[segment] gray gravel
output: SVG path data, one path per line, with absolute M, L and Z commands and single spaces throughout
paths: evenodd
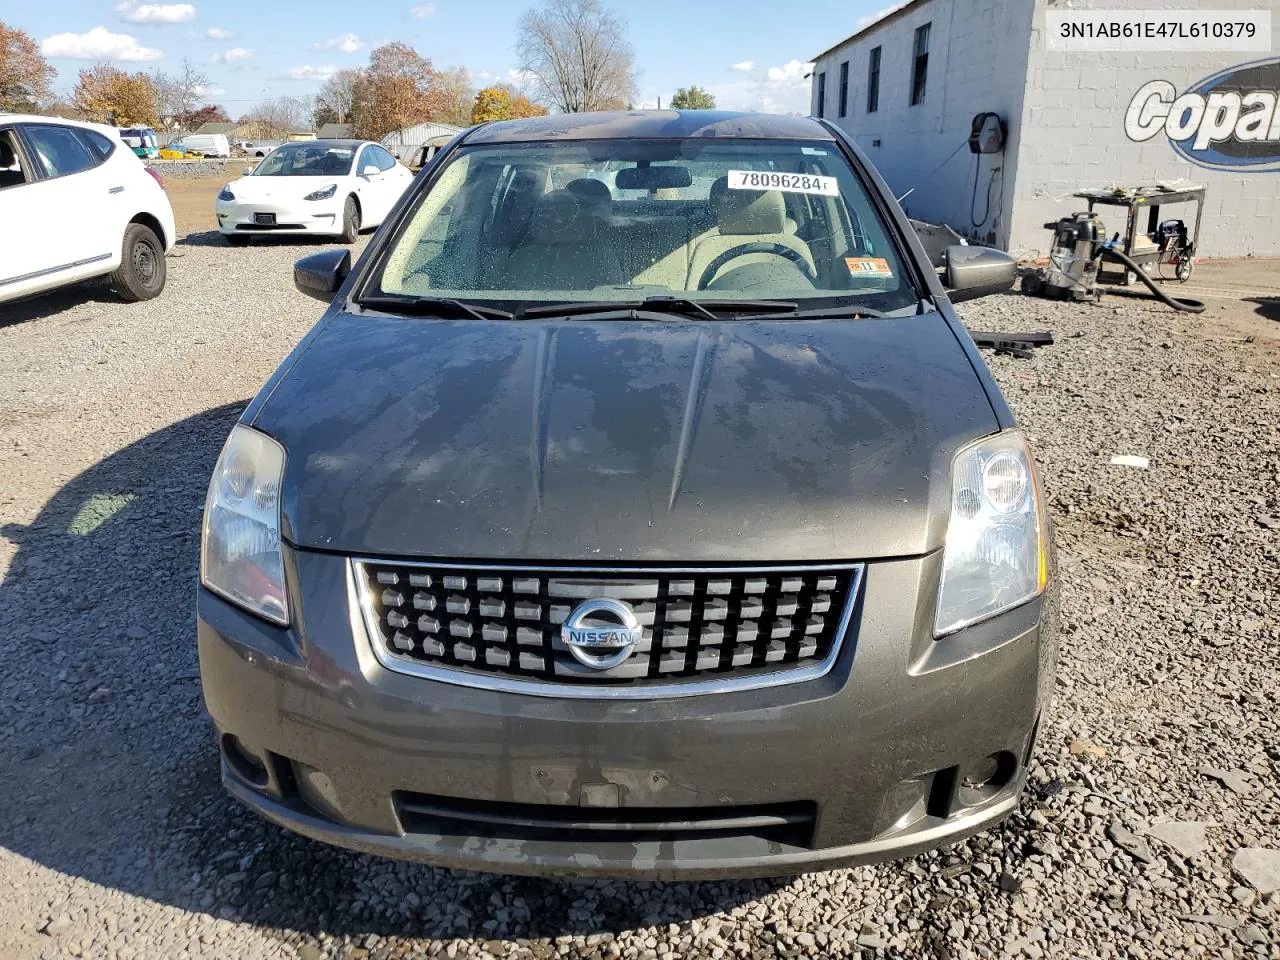
M 318 246 L 265 245 L 233 251 L 198 238 L 179 249 L 163 299 L 126 307 L 92 287 L 0 310 L 0 824 L 0 938 L 4 957 L 172 958 L 651 957 L 1280 957 L 1280 730 L 1277 723 L 1280 572 L 1280 353 L 1275 321 L 1235 303 L 1196 319 L 1113 297 L 1097 308 L 1002 297 L 963 306 L 975 328 L 1053 329 L 1060 341 L 1029 360 L 989 358 L 1041 459 L 1059 538 L 1065 627 L 1057 695 L 1021 809 L 1004 827 L 915 860 L 775 882 L 640 884 L 536 881 L 453 872 L 351 855 L 291 836 L 245 812 L 221 793 L 197 683 L 192 605 L 200 502 L 215 453 L 241 406 L 321 310 L 288 286 L 291 259 Z M 1147 470 L 1110 465 L 1116 453 L 1149 457 Z

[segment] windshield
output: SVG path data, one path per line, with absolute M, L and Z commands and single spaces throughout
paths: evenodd
M 806 307 L 857 303 L 881 312 L 915 309 L 920 298 L 861 181 L 834 143 L 820 141 L 689 139 L 685 140 L 622 140 L 476 146 L 455 153 L 391 244 L 366 291 L 394 296 L 447 297 L 513 302 L 630 301 L 652 297 L 782 299 Z
M 289 143 L 276 148 L 253 171 L 252 176 L 344 176 L 349 174 L 355 154 L 354 148 L 348 147 L 320 145 L 314 142 L 302 143 Z

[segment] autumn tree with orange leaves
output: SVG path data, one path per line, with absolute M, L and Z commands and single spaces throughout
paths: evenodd
M 36 109 L 41 102 L 51 98 L 50 82 L 56 73 L 46 61 L 29 35 L 0 21 L 0 112 L 29 112 Z
M 450 113 L 453 100 L 440 72 L 435 69 L 429 59 L 424 58 L 408 45 L 401 42 L 394 42 L 372 50 L 369 65 L 362 73 L 354 88 L 351 107 L 351 120 L 356 136 L 371 140 L 380 140 L 388 134 L 425 122 L 439 120 Z

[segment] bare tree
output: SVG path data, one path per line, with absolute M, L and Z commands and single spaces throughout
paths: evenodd
M 329 78 L 321 88 L 317 98 L 320 104 L 330 110 L 338 123 L 346 123 L 350 120 L 356 88 L 362 73 L 358 70 L 348 69 L 339 71 Z
M 204 91 L 208 84 L 208 77 L 198 70 L 189 58 L 184 57 L 180 69 L 174 79 L 174 95 L 177 101 L 180 116 L 186 117 L 193 113 L 196 107 L 204 98 Z
M 270 139 L 282 138 L 301 129 L 311 122 L 311 106 L 307 98 L 281 97 L 263 101 L 257 105 L 248 117 L 249 121 L 259 124 L 261 131 L 259 138 Z
M 636 87 L 634 52 L 625 37 L 625 23 L 606 9 L 599 0 L 546 0 L 542 8 L 528 11 L 521 17 L 518 28 L 517 51 L 523 70 L 530 74 L 540 95 L 563 112 L 580 112 L 621 107 L 633 97 Z

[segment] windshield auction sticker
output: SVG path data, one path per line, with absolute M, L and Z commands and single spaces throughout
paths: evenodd
M 853 276 L 886 277 L 893 277 L 892 269 L 885 258 L 845 257 L 845 263 L 847 268 Z
M 839 196 L 837 178 L 830 176 L 784 173 L 765 171 L 728 170 L 728 189 L 741 190 L 767 190 L 835 196 Z

